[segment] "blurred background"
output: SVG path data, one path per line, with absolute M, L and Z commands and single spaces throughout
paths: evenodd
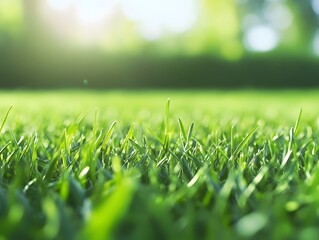
M 319 31 L 319 0 L 159 0 L 0 0 L 0 88 L 84 88 L 101 89 L 124 88 L 310 88 L 319 87 Z

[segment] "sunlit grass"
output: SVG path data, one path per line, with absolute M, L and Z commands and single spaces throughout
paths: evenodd
M 319 113 L 315 106 L 319 96 L 317 91 L 273 92 L 220 92 L 216 91 L 180 92 L 169 91 L 161 92 L 71 92 L 0 92 L 1 116 L 3 126 L 0 139 L 0 233 L 2 238 L 59 239 L 225 239 L 251 238 L 284 239 L 290 238 L 315 239 L 319 232 L 317 228 L 319 203 L 317 188 L 319 179 L 318 160 L 319 145 L 318 119 Z M 5 118 L 11 105 L 13 110 Z

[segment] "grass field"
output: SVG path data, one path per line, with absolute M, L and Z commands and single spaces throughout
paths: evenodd
M 28 92 L 24 91 L 0 92 L 0 121 L 3 125 L 0 137 L 0 239 L 316 239 L 319 234 L 319 107 L 319 90 L 309 91 L 124 91 L 95 92 L 69 91 Z

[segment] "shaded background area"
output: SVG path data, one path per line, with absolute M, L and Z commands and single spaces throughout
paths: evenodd
M 319 65 L 319 0 L 306 1 L 286 0 L 161 0 L 27 0 L 0 0 L 0 88 L 91 88 L 95 89 L 124 88 L 235 88 L 250 87 L 273 88 L 307 88 L 318 87 Z

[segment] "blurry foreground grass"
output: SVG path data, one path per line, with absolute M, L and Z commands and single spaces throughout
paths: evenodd
M 13 107 L 2 130 L 0 140 L 0 239 L 207 239 L 262 239 L 316 239 L 319 233 L 319 167 L 318 163 L 319 151 L 319 110 L 316 105 L 319 99 L 319 91 L 269 92 L 213 92 L 207 91 L 183 92 L 0 92 L 0 113 L 3 120 L 9 107 Z M 303 111 L 299 122 L 298 118 L 301 107 Z

